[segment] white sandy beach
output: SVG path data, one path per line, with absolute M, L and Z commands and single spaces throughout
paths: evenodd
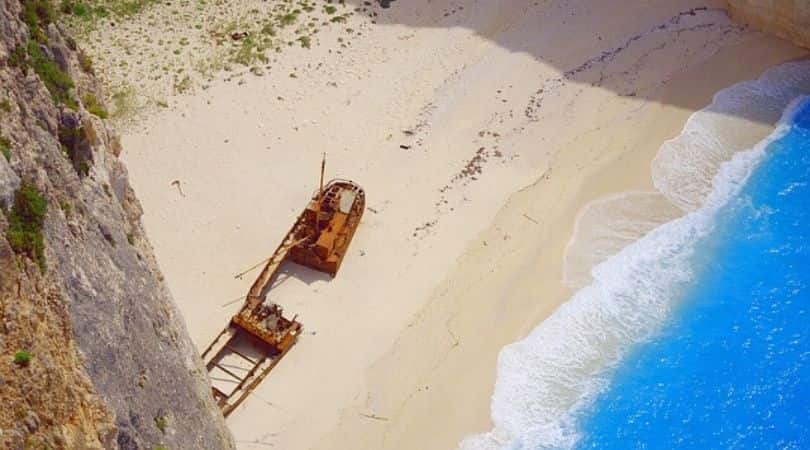
M 490 429 L 489 412 L 498 349 L 524 335 L 570 295 L 577 283 L 563 283 L 563 259 L 579 213 L 589 202 L 625 191 L 651 191 L 650 163 L 662 142 L 678 134 L 689 115 L 709 103 L 717 90 L 754 77 L 775 64 L 804 56 L 804 51 L 775 38 L 731 24 L 717 2 L 680 1 L 519 2 L 401 0 L 380 11 L 375 24 L 360 14 L 344 25 L 364 31 L 339 53 L 325 45 L 290 49 L 262 76 L 247 75 L 170 99 L 168 109 L 159 109 L 123 131 L 123 157 L 144 210 L 145 226 L 170 289 L 198 348 L 204 348 L 237 310 L 257 271 L 235 280 L 234 275 L 269 256 L 317 186 L 321 153 L 327 152 L 327 177 L 351 178 L 367 190 L 367 209 L 342 268 L 335 278 L 289 264 L 268 297 L 304 323 L 304 335 L 280 364 L 228 421 L 240 449 L 453 449 L 465 435 Z M 322 30 L 318 40 L 333 43 L 344 31 L 338 27 Z

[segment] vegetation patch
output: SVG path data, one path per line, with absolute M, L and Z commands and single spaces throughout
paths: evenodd
M 88 93 L 82 99 L 85 107 L 90 113 L 95 115 L 103 119 L 107 118 L 109 114 L 108 113 L 99 102 L 95 95 Z
M 191 79 L 187 76 L 186 75 L 183 79 L 176 83 L 174 87 L 176 92 L 180 93 L 184 93 L 188 92 L 191 88 L 192 84 L 191 83 Z
M 291 12 L 279 15 L 277 18 L 279 25 L 283 27 L 291 25 L 295 23 L 298 17 L 299 10 L 296 10 Z
M 107 18 L 110 14 L 108 9 L 102 3 L 94 4 L 79 1 L 67 0 L 62 0 L 60 7 L 60 11 L 67 16 L 72 16 L 85 21 L 91 21 L 100 18 Z
M 106 98 L 110 119 L 126 119 L 144 108 L 163 107 L 167 97 L 199 88 L 204 90 L 219 76 L 227 80 L 233 80 L 249 72 L 260 77 L 272 70 L 284 51 L 289 48 L 313 48 L 324 43 L 317 37 L 326 29 L 343 29 L 348 17 L 365 12 L 365 8 L 354 8 L 342 0 L 270 0 L 259 2 L 237 3 L 207 0 L 174 2 L 151 0 L 57 0 L 63 12 L 60 20 L 68 24 L 95 61 L 83 63 L 83 55 L 79 54 L 79 62 L 85 72 L 104 70 L 105 76 L 103 82 L 109 94 Z M 325 45 L 346 48 L 351 37 L 342 37 L 338 44 L 331 42 Z M 105 20 L 95 20 L 100 9 L 110 16 Z
M 7 161 L 10 162 L 12 154 L 11 153 L 11 146 L 10 141 L 6 138 L 0 134 L 0 151 Z
M 265 63 L 269 60 L 264 53 L 266 46 L 262 42 L 258 42 L 253 36 L 249 35 L 243 39 L 241 45 L 233 58 L 234 62 L 247 66 L 258 60 Z
M 62 13 L 67 14 L 86 19 L 90 19 L 93 9 L 88 5 L 80 2 L 76 2 L 69 0 L 63 0 L 61 4 L 60 9 Z
M 72 209 L 71 204 L 66 200 L 64 200 L 60 202 L 60 208 L 64 213 L 67 218 L 70 218 L 72 215 Z
M 159 429 L 164 435 L 169 424 L 168 419 L 164 416 L 159 416 L 154 418 L 155 423 L 158 429 Z
M 43 273 L 46 269 L 44 250 L 44 239 L 42 233 L 42 229 L 47 208 L 47 202 L 33 184 L 24 182 L 15 193 L 12 208 L 7 214 L 9 225 L 7 232 L 7 239 L 15 253 L 25 255 L 36 262 Z
M 136 103 L 135 92 L 133 88 L 129 86 L 125 86 L 125 87 L 115 92 L 111 95 L 112 111 L 112 115 L 115 117 L 125 117 L 133 113 L 136 107 Z
M 74 86 L 72 79 L 58 67 L 58 65 L 45 54 L 38 43 L 29 41 L 27 50 L 30 57 L 30 66 L 41 79 L 55 101 L 63 104 L 76 110 L 77 106 L 70 93 Z
M 23 0 L 22 4 L 23 8 L 21 15 L 22 20 L 28 25 L 32 38 L 39 43 L 45 44 L 49 41 L 44 30 L 49 24 L 57 20 L 58 14 L 50 0 Z
M 32 355 L 27 350 L 21 350 L 16 352 L 13 359 L 14 363 L 20 366 L 28 366 L 32 359 Z
M 74 17 L 80 21 L 86 23 L 94 24 L 98 19 L 104 19 L 114 16 L 120 18 L 124 18 L 136 15 L 140 13 L 153 4 L 159 3 L 159 0 L 91 0 L 85 1 L 63 0 L 60 6 L 61 12 L 67 16 Z
M 45 85 L 54 100 L 75 110 L 78 106 L 71 96 L 71 91 L 74 87 L 73 81 L 68 74 L 61 70 L 58 66 L 43 49 L 42 46 L 47 46 L 49 41 L 45 30 L 49 24 L 56 22 L 59 17 L 59 12 L 54 8 L 52 0 L 23 0 L 21 18 L 28 26 L 31 37 L 28 42 L 16 48 L 9 57 L 9 65 L 16 67 L 21 67 L 25 70 L 32 69 L 39 77 Z M 75 49 L 75 42 L 69 39 L 67 45 Z
M 26 61 L 26 51 L 25 46 L 19 45 L 13 50 L 9 56 L 8 61 L 9 66 L 14 67 L 22 67 L 26 69 L 25 63 Z
M 139 13 L 146 9 L 149 6 L 160 2 L 157 0 L 108 0 L 103 3 L 108 3 L 110 8 L 117 16 L 131 16 Z
M 80 50 L 78 53 L 78 61 L 80 66 L 84 72 L 91 74 L 95 73 L 92 60 L 84 51 Z
M 54 101 L 64 104 L 74 110 L 78 108 L 77 104 L 70 94 L 75 85 L 69 75 L 60 69 L 58 65 L 46 54 L 40 46 L 41 44 L 34 40 L 29 40 L 25 46 L 21 46 L 14 50 L 9 60 L 9 65 L 22 67 L 24 71 L 29 68 L 33 70 L 45 85 Z

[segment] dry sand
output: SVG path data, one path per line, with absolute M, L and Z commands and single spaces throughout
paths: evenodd
M 367 211 L 340 272 L 335 279 L 294 265 L 286 266 L 269 297 L 304 322 L 305 332 L 296 346 L 244 404 L 227 419 L 240 449 L 384 449 L 452 449 L 465 434 L 487 430 L 497 351 L 522 336 L 572 294 L 562 280 L 563 254 L 579 210 L 590 201 L 624 190 L 650 190 L 649 163 L 661 143 L 679 132 L 688 115 L 710 102 L 713 92 L 804 53 L 782 41 L 730 24 L 718 3 L 690 1 L 444 2 L 417 0 L 396 2 L 373 18 L 357 13 L 344 26 L 365 30 L 339 52 L 327 45 L 287 48 L 260 78 L 247 74 L 235 81 L 213 80 L 208 88 L 170 99 L 171 108 L 155 111 L 124 131 L 124 158 L 145 211 L 144 222 L 171 291 L 199 348 L 204 348 L 234 313 L 257 271 L 238 281 L 233 275 L 269 256 L 316 187 L 321 152 L 327 151 L 327 175 L 355 179 L 367 189 Z M 329 26 L 318 33 L 320 42 L 335 42 L 346 30 Z

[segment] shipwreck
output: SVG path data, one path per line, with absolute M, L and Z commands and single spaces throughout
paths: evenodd
M 263 380 L 297 341 L 303 327 L 296 317 L 287 318 L 281 306 L 266 297 L 284 261 L 289 261 L 336 276 L 364 212 L 365 204 L 365 192 L 359 185 L 350 180 L 334 179 L 324 185 L 323 179 L 325 159 L 321 166 L 320 187 L 313 194 L 307 206 L 299 216 L 271 257 L 267 259 L 262 271 L 250 288 L 242 307 L 231 319 L 228 325 L 203 352 L 202 357 L 212 382 L 212 393 L 226 418 Z

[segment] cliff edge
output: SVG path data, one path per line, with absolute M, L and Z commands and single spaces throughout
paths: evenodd
M 729 13 L 733 20 L 750 25 L 790 41 L 801 47 L 810 48 L 810 0 L 728 0 L 728 7 Z
M 140 223 L 141 209 L 128 181 L 126 168 L 116 159 L 121 150 L 117 136 L 102 120 L 107 114 L 96 84 L 91 63 L 57 22 L 59 12 L 49 0 L 1 0 L 0 5 L 0 245 L 0 404 L 0 449 L 44 448 L 191 449 L 233 449 L 233 442 L 222 417 L 211 396 L 208 379 L 182 321 L 168 293 Z

